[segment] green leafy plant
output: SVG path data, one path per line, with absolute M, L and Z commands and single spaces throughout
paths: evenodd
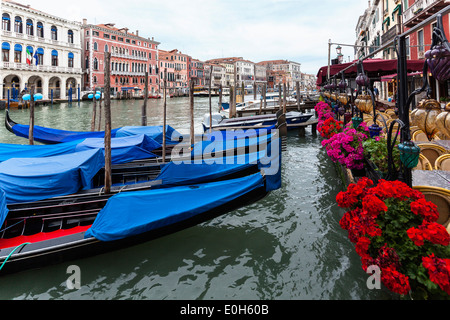
M 364 153 L 364 157 L 372 162 L 380 172 L 382 177 L 386 176 L 388 172 L 388 161 L 387 163 L 388 155 L 387 140 L 383 136 L 379 136 L 374 139 L 368 139 L 363 142 Z M 399 168 L 401 163 L 400 158 L 400 153 L 396 145 L 393 149 L 393 161 L 395 165 L 395 168 Z

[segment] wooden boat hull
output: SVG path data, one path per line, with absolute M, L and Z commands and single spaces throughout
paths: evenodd
M 85 239 L 85 232 L 89 226 L 87 226 L 67 232 L 61 236 L 52 237 L 51 233 L 47 235 L 48 239 L 31 243 L 32 238 L 22 238 L 12 247 L 0 249 L 0 265 L 2 268 L 0 271 L 0 276 L 27 270 L 87 257 L 127 247 L 152 240 L 196 225 L 257 201 L 265 197 L 269 193 L 264 186 L 243 194 L 234 200 L 218 206 L 200 214 L 195 215 L 190 218 L 137 235 L 114 241 L 101 241 L 93 237 Z M 26 241 L 30 239 L 30 243 L 20 241 Z

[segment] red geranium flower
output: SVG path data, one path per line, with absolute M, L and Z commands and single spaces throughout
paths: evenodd
M 399 272 L 392 267 L 382 268 L 381 275 L 381 280 L 386 287 L 393 292 L 398 294 L 405 295 L 411 290 L 409 282 L 409 277 Z
M 409 237 L 417 246 L 421 246 L 424 244 L 424 240 L 427 240 L 434 244 L 438 244 L 446 246 L 450 244 L 450 236 L 445 227 L 437 223 L 433 222 L 431 223 L 425 222 L 417 228 L 412 227 L 406 231 Z
M 448 294 L 450 295 L 450 259 L 443 259 L 436 257 L 433 252 L 431 255 L 422 258 L 422 264 L 428 271 L 431 281 L 439 285 L 440 288 Z
M 411 210 L 414 214 L 423 216 L 424 220 L 428 222 L 435 222 L 439 218 L 439 214 L 437 210 L 437 205 L 429 201 L 426 201 L 425 198 L 421 198 L 411 203 Z

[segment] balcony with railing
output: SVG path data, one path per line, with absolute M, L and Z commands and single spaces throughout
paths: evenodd
M 445 0 L 417 0 L 407 9 L 403 13 L 403 19 L 405 27 L 410 28 L 431 16 L 448 5 Z
M 44 38 L 38 36 L 21 33 L 14 32 L 5 30 L 1 30 L 1 35 L 5 38 L 3 41 L 7 40 L 8 41 L 15 41 L 11 39 L 6 39 L 8 38 L 19 39 L 21 40 L 25 39 L 29 41 L 34 41 L 38 42 L 42 44 L 47 44 L 54 45 L 63 46 L 81 49 L 81 44 L 79 43 L 71 43 L 63 41 Z
M 124 54 L 113 52 L 111 54 L 112 57 L 128 59 L 133 60 L 146 61 L 150 60 L 148 58 L 134 55 Z
M 34 65 L 35 64 L 29 65 L 25 63 L 9 62 L 1 62 L 0 67 L 1 69 L 19 71 L 33 71 L 44 72 L 59 73 L 82 74 L 82 68 L 74 68 L 54 66 Z
M 381 35 L 381 43 L 384 44 L 385 44 L 391 40 L 397 35 L 401 33 L 401 24 L 398 23 Z

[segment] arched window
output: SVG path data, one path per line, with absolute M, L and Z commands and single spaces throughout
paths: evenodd
M 36 32 L 38 37 L 43 38 L 44 38 L 44 32 L 43 23 L 41 22 L 37 22 L 37 27 Z
M 44 55 L 44 49 L 42 48 L 37 48 L 36 53 L 37 54 L 36 61 L 35 61 L 37 65 L 43 65 Z
M 17 33 L 23 33 L 23 25 L 22 18 L 18 16 L 15 17 L 14 31 Z
M 106 45 L 105 43 L 104 52 L 108 52 L 109 50 L 107 43 Z
M 33 21 L 31 19 L 27 19 L 26 22 L 26 34 L 32 36 L 34 35 L 34 28 Z
M 95 75 L 93 78 L 93 83 L 96 84 L 97 82 L 97 78 Z
M 94 58 L 93 65 L 94 70 L 98 70 L 98 62 L 97 58 Z
M 68 43 L 72 43 L 73 45 L 74 41 L 74 35 L 72 30 L 68 30 Z
M 52 57 L 51 62 L 52 60 L 51 65 L 54 66 L 58 66 L 58 51 L 56 50 L 52 50 Z
M 10 15 L 6 13 L 3 13 L 2 16 L 2 29 L 7 31 L 11 31 L 11 28 Z
M 20 44 L 16 44 L 14 47 L 14 62 L 19 63 L 21 63 L 22 50 L 22 46 Z
M 74 66 L 74 54 L 71 52 L 69 52 L 68 57 L 68 66 L 69 68 L 73 68 Z
M 7 42 L 3 42 L 2 45 L 2 61 L 5 62 L 9 62 L 10 52 L 10 44 Z
M 94 42 L 93 47 L 94 51 L 98 51 L 98 46 L 97 42 Z
M 58 34 L 57 27 L 55 26 L 51 26 L 51 39 L 56 41 L 57 39 L 58 41 Z

